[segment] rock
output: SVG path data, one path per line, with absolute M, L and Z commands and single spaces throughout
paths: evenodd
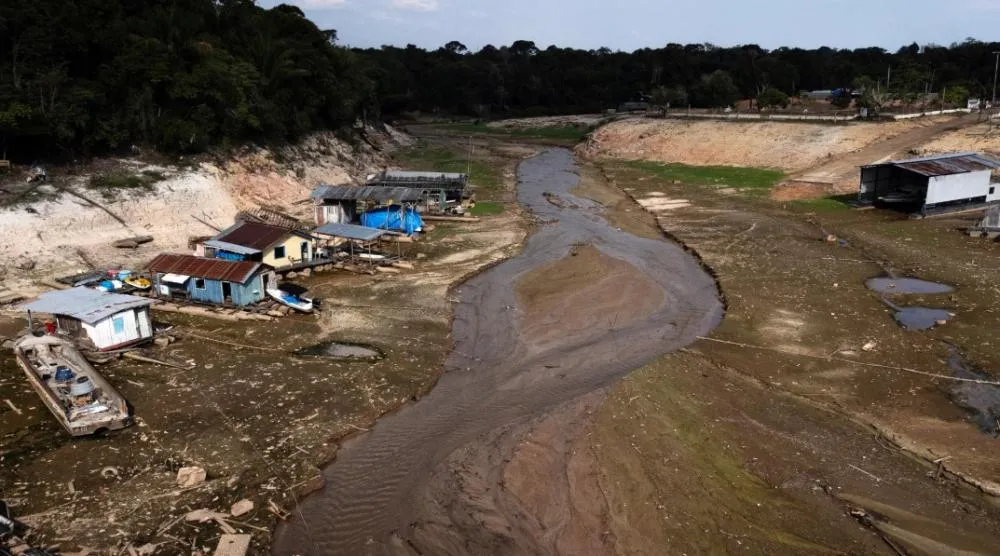
M 868 341 L 861 347 L 862 351 L 869 352 L 873 351 L 877 345 L 875 341 Z
M 153 341 L 154 345 L 158 347 L 165 347 L 169 346 L 170 342 L 169 338 L 165 337 L 156 337 Z
M 15 267 L 21 270 L 29 271 L 35 268 L 37 263 L 33 259 L 23 258 L 18 260 Z
M 309 268 L 305 268 L 300 272 L 300 276 L 303 277 L 307 277 L 311 276 L 312 272 L 313 271 Z
M 419 253 L 416 255 L 416 259 L 426 259 L 427 257 L 428 256 L 424 253 Z
M 203 468 L 195 466 L 191 466 L 189 467 L 182 467 L 177 474 L 177 483 L 179 487 L 184 488 L 193 487 L 201 484 L 205 482 L 207 476 L 206 472 Z
M 832 243 L 837 242 L 838 238 L 834 235 L 832 234 L 828 234 L 825 239 L 827 242 Z
M 214 520 L 216 518 L 226 518 L 230 517 L 226 514 L 203 508 L 189 512 L 184 517 L 185 521 L 203 523 Z
M 282 316 L 290 314 L 292 311 L 292 309 L 286 306 L 283 306 L 278 308 L 278 310 Z
M 270 317 L 279 318 L 285 315 L 285 313 L 283 313 L 279 310 L 278 309 L 274 309 L 274 310 L 267 311 L 265 314 Z
M 298 273 L 294 272 L 296 271 L 290 271 L 292 272 L 288 272 L 285 276 L 285 278 L 289 279 L 293 279 L 298 277 Z
M 936 325 L 943 325 L 947 324 L 947 320 L 941 319 L 940 319 L 936 321 Z
M 239 517 L 246 514 L 254 509 L 254 503 L 250 500 L 244 499 L 235 503 L 231 506 L 230 513 L 233 517 Z
M 677 179 L 673 180 L 673 184 L 677 184 L 678 185 L 682 183 L 682 181 L 680 180 L 675 180 Z

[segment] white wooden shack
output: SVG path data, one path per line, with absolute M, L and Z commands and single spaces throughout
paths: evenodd
M 157 301 L 137 296 L 109 293 L 83 287 L 44 293 L 34 300 L 25 303 L 20 306 L 29 313 L 47 313 L 55 317 L 58 332 L 71 338 L 90 340 L 98 350 L 104 351 L 118 349 L 150 339 L 154 335 L 148 307 Z

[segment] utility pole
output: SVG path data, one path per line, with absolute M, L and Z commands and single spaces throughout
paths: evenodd
M 995 69 L 993 82 L 993 86 L 992 101 L 991 106 L 995 106 L 996 102 L 997 94 L 997 73 L 1000 68 L 1000 51 L 994 51 L 993 53 L 996 57 Z

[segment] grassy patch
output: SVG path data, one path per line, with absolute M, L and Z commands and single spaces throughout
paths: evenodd
M 520 138 L 525 139 L 540 139 L 575 143 L 581 141 L 590 132 L 590 128 L 580 127 L 570 125 L 564 126 L 554 126 L 531 128 L 509 129 L 494 127 L 483 124 L 452 124 L 447 127 L 455 132 L 466 133 L 485 134 Z
M 119 171 L 92 176 L 88 182 L 88 187 L 99 192 L 105 196 L 112 196 L 119 192 L 126 191 L 148 191 L 156 183 L 163 180 L 165 176 L 160 172 L 147 170 L 137 174 L 123 171 Z
M 470 160 L 467 153 L 461 153 L 453 151 L 445 147 L 435 146 L 423 146 L 407 150 L 401 153 L 395 158 L 408 169 L 417 170 L 469 173 L 469 179 L 471 184 L 479 188 L 492 189 L 498 188 L 501 183 L 501 170 L 486 162 L 474 157 Z
M 649 172 L 661 179 L 669 181 L 679 181 L 685 184 L 743 188 L 767 191 L 783 178 L 784 174 L 779 171 L 766 169 L 725 166 L 692 166 L 675 163 L 663 163 L 640 161 L 631 161 L 626 164 L 631 167 Z
M 468 212 L 472 215 L 477 216 L 492 215 L 501 214 L 504 210 L 504 206 L 502 203 L 487 201 L 477 201 L 474 207 L 471 207 Z

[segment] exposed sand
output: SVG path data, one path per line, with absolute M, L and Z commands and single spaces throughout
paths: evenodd
M 258 148 L 248 149 L 218 164 L 204 163 L 193 169 L 153 167 L 122 160 L 119 165 L 137 173 L 153 169 L 167 176 L 148 191 L 120 193 L 111 200 L 86 187 L 87 176 L 57 180 L 52 185 L 70 193 L 54 194 L 51 199 L 33 205 L 0 208 L 0 270 L 0 284 L 29 295 L 36 292 L 38 278 L 70 274 L 90 268 L 90 264 L 140 266 L 161 251 L 186 252 L 190 237 L 215 234 L 215 230 L 199 220 L 221 229 L 231 224 L 237 211 L 258 206 L 274 208 L 310 221 L 312 205 L 303 202 L 318 183 L 347 183 L 386 163 L 385 153 L 410 140 L 398 132 L 369 130 L 371 143 L 353 147 L 329 134 L 318 134 L 293 147 L 286 147 L 277 152 Z M 111 242 L 137 235 L 152 235 L 155 240 L 134 250 L 115 249 Z
M 587 155 L 618 159 L 676 162 L 694 165 L 719 165 L 774 168 L 789 171 L 799 170 L 819 164 L 827 158 L 846 154 L 921 126 L 932 120 L 908 121 L 875 124 L 861 123 L 844 125 L 800 123 L 700 121 L 628 119 L 609 124 L 596 131 L 584 148 Z

